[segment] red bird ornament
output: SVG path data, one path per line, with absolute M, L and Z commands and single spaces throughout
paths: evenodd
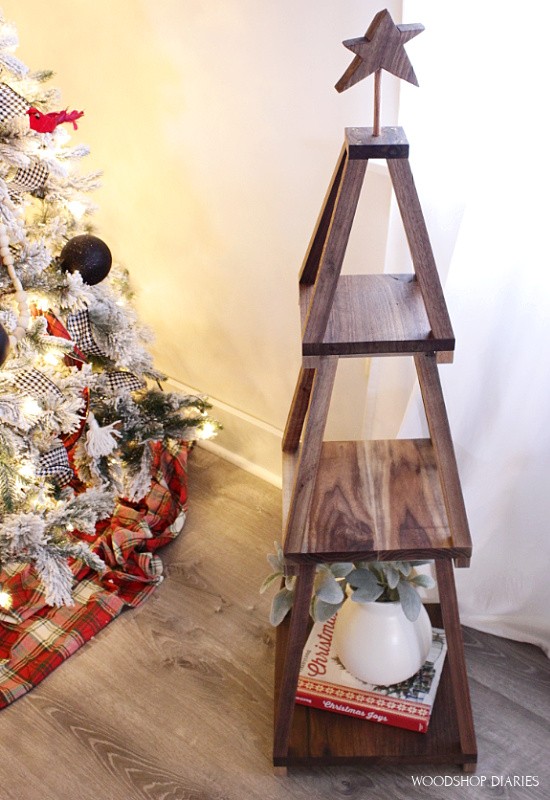
M 75 130 L 78 128 L 76 120 L 83 116 L 84 112 L 75 110 L 70 112 L 66 110 L 56 112 L 52 112 L 44 114 L 34 107 L 30 107 L 26 112 L 29 116 L 30 126 L 32 130 L 43 133 L 53 132 L 58 125 L 65 122 L 72 123 Z

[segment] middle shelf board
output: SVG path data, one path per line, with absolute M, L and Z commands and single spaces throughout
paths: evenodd
M 304 358 L 327 355 L 356 356 L 405 355 L 421 352 L 454 351 L 454 339 L 437 339 L 433 337 L 419 285 L 413 274 L 373 274 L 369 275 L 340 275 L 325 334 L 321 342 L 303 342 L 302 351 Z M 314 286 L 310 285 L 300 285 L 300 309 L 303 329 Z
M 308 523 L 305 529 L 288 534 L 284 543 L 285 557 L 294 562 L 326 561 L 399 560 L 470 557 L 471 541 L 458 545 L 454 542 L 449 525 L 433 447 L 429 439 L 323 442 Z M 285 455 L 283 461 L 283 489 L 288 498 L 294 480 L 295 454 Z

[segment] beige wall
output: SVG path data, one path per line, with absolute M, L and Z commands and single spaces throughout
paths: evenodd
M 226 427 L 217 444 L 270 473 L 278 470 L 278 446 L 299 365 L 299 341 L 296 276 L 341 144 L 344 125 L 371 124 L 371 80 L 339 96 L 332 87 L 352 58 L 339 42 L 362 34 L 379 4 L 371 0 L 204 0 L 24 0 L 1 0 L 5 16 L 18 26 L 21 43 L 18 53 L 32 69 L 53 68 L 64 106 L 86 110 L 73 141 L 88 143 L 93 150 L 88 167 L 104 169 L 103 188 L 96 194 L 98 231 L 132 275 L 141 316 L 156 332 L 156 364 L 179 384 L 195 387 L 218 401 L 216 410 Z M 360 224 L 354 234 L 346 269 L 353 271 L 380 270 L 384 260 L 390 195 L 387 175 L 381 170 L 369 171 Z M 330 422 L 332 436 L 358 435 L 365 417 L 366 371 L 363 361 L 351 360 L 343 364 Z M 384 74 L 384 123 L 396 123 L 397 81 Z M 398 22 L 400 2 L 387 4 Z

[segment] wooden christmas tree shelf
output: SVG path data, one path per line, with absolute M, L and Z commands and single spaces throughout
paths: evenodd
M 336 88 L 341 91 L 376 70 L 374 128 L 348 128 L 303 264 L 299 280 L 302 327 L 302 363 L 283 438 L 283 550 L 288 574 L 297 576 L 291 618 L 277 633 L 274 765 L 280 769 L 292 764 L 341 763 L 459 763 L 468 771 L 476 762 L 476 746 L 452 564 L 468 567 L 472 546 L 437 364 L 453 360 L 454 336 L 424 219 L 408 161 L 409 145 L 401 128 L 380 128 L 376 100 L 381 66 L 412 83 L 417 81 L 402 44 L 423 30 L 419 25 L 394 25 L 387 10 L 377 14 L 364 37 L 344 43 L 357 55 Z M 309 610 L 317 564 L 377 560 L 399 561 L 433 559 L 440 604 L 432 610 L 438 625 L 444 627 L 448 644 L 447 656 L 428 734 L 420 734 L 326 712 L 294 706 L 300 663 L 309 628 Z M 430 439 L 359 442 L 323 442 L 324 432 L 339 357 L 408 355 L 414 357 Z M 413 275 L 340 275 L 368 161 L 373 158 L 385 158 L 403 223 L 414 268 Z

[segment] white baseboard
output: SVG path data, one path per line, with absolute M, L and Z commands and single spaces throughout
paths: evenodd
M 208 399 L 212 406 L 211 415 L 224 427 L 213 440 L 198 441 L 198 445 L 243 469 L 280 488 L 281 484 L 281 451 L 282 431 L 267 423 L 208 395 Z M 167 389 L 184 394 L 202 394 L 201 392 L 170 377 L 166 382 Z

